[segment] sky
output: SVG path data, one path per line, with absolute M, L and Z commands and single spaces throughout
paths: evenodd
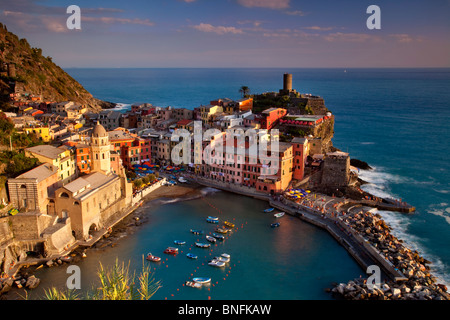
M 54 62 L 63 67 L 139 68 L 144 67 L 229 67 L 352 68 L 404 67 L 450 67 L 450 0 L 326 0 L 157 0 L 0 0 L 0 21 L 21 38 L 26 38 L 32 46 L 42 48 L 44 55 L 52 57 Z M 70 30 L 65 23 L 70 16 L 66 11 L 71 4 L 81 8 L 81 30 Z M 377 5 L 380 9 L 381 29 L 369 29 L 366 22 L 372 15 L 366 12 L 369 5 Z

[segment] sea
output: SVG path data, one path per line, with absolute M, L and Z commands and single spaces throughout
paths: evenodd
M 360 177 L 367 182 L 363 189 L 376 195 L 405 201 L 417 208 L 413 214 L 379 211 L 396 236 L 431 262 L 431 270 L 441 283 L 450 284 L 450 168 L 448 161 L 450 130 L 450 69 L 331 69 L 261 68 L 217 69 L 202 68 L 104 69 L 84 69 L 74 68 L 65 70 L 97 98 L 119 104 L 115 109 L 125 112 L 134 103 L 150 103 L 156 106 L 194 108 L 219 98 L 240 99 L 239 87 L 246 85 L 252 94 L 276 91 L 282 88 L 283 73 L 293 74 L 293 88 L 299 92 L 322 96 L 327 107 L 335 116 L 334 146 L 356 158 L 367 162 L 373 169 L 360 171 Z M 282 223 L 279 228 L 269 228 L 275 217 L 262 211 L 268 206 L 265 202 L 208 188 L 203 190 L 205 198 L 186 201 L 171 200 L 148 204 L 140 208 L 149 218 L 147 223 L 130 235 L 124 236 L 116 247 L 90 252 L 80 263 L 83 292 L 91 289 L 97 278 L 98 264 L 111 265 L 116 260 L 128 263 L 138 274 L 143 265 L 142 256 L 150 252 L 161 257 L 162 261 L 157 264 L 145 261 L 152 269 L 154 278 L 163 284 L 152 299 L 189 299 L 321 300 L 334 299 L 326 290 L 334 282 L 344 282 L 364 276 L 364 272 L 345 250 L 326 232 L 297 219 L 287 216 L 280 218 Z M 191 228 L 212 232 L 214 226 L 205 221 L 210 214 L 236 223 L 236 229 L 221 242 L 208 249 L 196 248 L 193 242 L 206 240 L 189 232 Z M 49 286 L 63 287 L 69 275 L 63 267 L 38 270 L 37 275 L 43 282 L 33 295 L 38 299 Z M 231 254 L 231 261 L 223 268 L 213 268 L 206 263 L 213 257 L 222 253 Z M 211 277 L 211 285 L 199 289 L 184 286 L 184 282 L 195 277 Z M 174 245 L 173 240 L 183 240 L 187 243 L 180 247 L 180 254 L 174 257 L 163 254 L 164 248 Z M 186 259 L 187 252 L 198 254 L 198 260 Z

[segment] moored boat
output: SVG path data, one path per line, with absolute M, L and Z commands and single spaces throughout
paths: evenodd
M 274 211 L 274 208 L 268 208 L 263 211 L 266 213 L 270 213 Z
M 220 220 L 216 220 L 208 218 L 205 220 L 210 223 L 217 224 L 219 221 Z
M 227 227 L 232 228 L 236 227 L 234 226 L 236 225 L 228 221 L 224 221 L 223 224 Z
M 196 259 L 199 257 L 196 255 L 191 253 L 187 253 L 186 256 L 191 259 Z
M 197 242 L 194 244 L 198 247 L 203 248 L 209 248 L 210 246 L 210 244 L 208 243 L 203 243 Z
M 164 252 L 164 253 L 168 254 L 172 254 L 174 255 L 178 254 L 178 248 L 170 247 L 169 247 L 165 249 Z
M 218 227 L 215 231 L 223 234 L 225 234 L 229 231 L 227 229 Z
M 190 232 L 194 234 L 199 235 L 203 234 L 203 231 L 202 230 L 190 229 Z
M 203 277 L 195 277 L 197 278 L 193 278 L 192 280 L 197 283 L 203 284 L 211 282 L 211 278 Z
M 160 262 L 161 260 L 161 258 L 153 255 L 150 253 L 148 253 L 146 259 L 150 261 L 156 262 Z
M 216 238 L 215 238 L 211 236 L 207 235 L 206 238 L 209 242 L 215 243 L 216 242 Z
M 212 236 L 217 239 L 220 240 L 224 240 L 225 238 L 223 235 L 215 233 L 212 233 Z
M 175 240 L 174 243 L 178 245 L 183 245 L 187 242 L 180 240 Z
M 281 212 L 274 214 L 274 217 L 278 218 L 284 216 L 285 212 Z
M 207 264 L 214 267 L 223 267 L 225 266 L 225 262 L 221 261 L 218 260 L 218 259 L 214 259 L 212 260 Z
M 272 222 L 271 227 L 274 228 L 281 226 L 280 225 L 279 221 L 278 223 L 273 223 Z
M 187 286 L 195 288 L 201 288 L 203 286 L 202 283 L 197 282 L 193 281 L 186 281 L 185 284 Z

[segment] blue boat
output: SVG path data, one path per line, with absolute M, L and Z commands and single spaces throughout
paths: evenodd
M 220 221 L 219 220 L 211 219 L 212 218 L 207 218 L 206 221 L 210 223 L 216 224 Z
M 191 229 L 190 232 L 192 232 L 193 234 L 200 235 L 204 233 L 202 232 L 204 231 L 200 230 Z
M 222 235 L 217 233 L 212 233 L 212 236 L 217 239 L 219 240 L 223 240 L 226 238 Z
M 175 240 L 174 243 L 178 245 L 183 245 L 187 242 L 180 240 Z
M 271 226 L 273 228 L 279 227 L 280 225 L 280 223 L 278 222 L 276 223 L 272 223 Z
M 203 248 L 209 248 L 211 244 L 209 243 L 203 243 L 197 242 L 194 244 L 198 247 Z
M 265 213 L 269 213 L 274 211 L 274 208 L 269 208 L 264 210 Z
M 197 259 L 198 257 L 198 256 L 191 253 L 187 253 L 186 256 L 191 259 Z

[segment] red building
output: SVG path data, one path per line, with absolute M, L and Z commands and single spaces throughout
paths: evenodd
M 295 137 L 291 142 L 293 146 L 294 160 L 293 166 L 294 170 L 293 175 L 293 179 L 298 180 L 302 180 L 304 177 L 305 164 L 307 156 L 308 156 L 308 139 L 304 138 Z
M 269 130 L 273 128 L 278 122 L 279 120 L 287 114 L 287 110 L 286 109 L 278 108 L 271 108 L 263 111 L 257 118 L 257 122 L 259 122 L 261 129 L 265 129 Z

